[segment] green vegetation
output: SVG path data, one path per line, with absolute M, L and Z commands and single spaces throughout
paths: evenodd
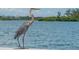
M 61 16 L 61 12 L 59 12 L 58 11 L 57 16 L 46 17 L 37 19 L 37 20 L 42 21 L 79 21 L 79 9 L 77 8 L 73 8 L 75 9 L 68 9 L 63 16 Z
M 30 18 L 27 16 L 28 17 L 24 16 L 20 16 L 18 17 L 12 16 L 0 16 L 0 20 L 25 20 Z
M 71 8 L 73 9 L 68 9 L 63 16 L 62 14 L 61 16 L 61 12 L 57 12 L 57 16 L 53 16 L 45 17 L 35 17 L 35 20 L 38 21 L 79 21 L 79 8 Z M 17 17 L 11 16 L 0 16 L 0 20 L 27 20 L 31 18 L 28 16 L 21 16 Z

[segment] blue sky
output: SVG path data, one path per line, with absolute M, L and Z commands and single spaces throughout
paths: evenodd
M 40 16 L 38 17 L 42 16 L 43 17 L 50 16 L 54 15 L 53 16 L 57 15 L 57 12 L 61 12 L 62 16 L 64 14 L 67 9 L 68 8 L 40 8 L 40 10 L 36 11 L 33 12 L 34 16 L 37 16 L 35 17 Z M 0 15 L 9 16 L 17 16 L 15 15 L 22 16 L 27 16 L 29 11 L 29 8 L 1 8 L 0 11 Z

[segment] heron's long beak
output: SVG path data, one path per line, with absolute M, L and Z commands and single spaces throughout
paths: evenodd
M 31 8 L 31 10 L 40 10 L 40 8 Z

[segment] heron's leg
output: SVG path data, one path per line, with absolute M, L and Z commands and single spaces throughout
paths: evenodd
M 19 47 L 21 48 L 20 41 L 19 43 L 19 38 L 17 38 L 18 46 Z
M 25 33 L 24 33 L 22 41 L 23 43 L 23 50 L 24 48 L 24 43 Z

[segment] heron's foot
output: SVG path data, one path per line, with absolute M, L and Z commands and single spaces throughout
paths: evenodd
M 21 48 L 22 48 L 20 44 L 16 47 L 20 49 Z
M 19 49 L 22 48 L 20 45 L 18 47 Z
M 27 49 L 24 47 L 19 47 L 22 49 Z
M 19 45 L 18 48 L 21 49 L 25 49 L 25 48 Z

